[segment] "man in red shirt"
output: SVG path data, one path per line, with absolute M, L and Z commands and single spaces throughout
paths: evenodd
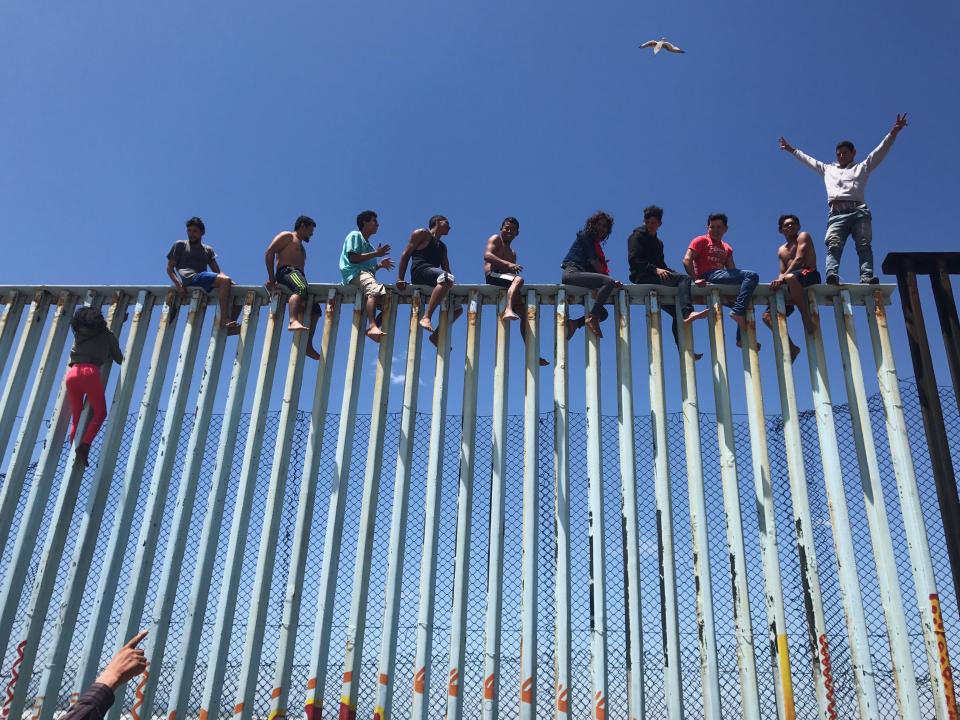
M 717 284 L 730 285 L 739 284 L 740 288 L 730 315 L 738 323 L 737 344 L 740 345 L 740 331 L 746 327 L 746 306 L 758 284 L 759 278 L 756 272 L 737 269 L 733 261 L 733 248 L 722 239 L 728 228 L 727 216 L 722 213 L 709 214 L 707 226 L 709 232 L 693 239 L 683 259 L 683 264 L 689 275 L 694 278 L 694 284 L 701 286 L 708 284 Z

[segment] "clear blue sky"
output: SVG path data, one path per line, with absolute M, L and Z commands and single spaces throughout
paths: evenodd
M 601 207 L 617 218 L 608 250 L 614 275 L 626 276 L 625 239 L 647 203 L 663 205 L 668 259 L 677 265 L 689 239 L 702 231 L 708 211 L 726 211 L 738 263 L 770 278 L 775 271 L 776 219 L 781 212 L 797 212 L 822 252 L 826 199 L 821 179 L 777 148 L 779 134 L 815 156 L 828 160 L 838 139 L 853 139 L 862 157 L 879 142 L 898 112 L 909 111 L 910 123 L 870 183 L 877 261 L 893 249 L 955 250 L 951 207 L 960 190 L 954 71 L 960 64 L 953 30 L 959 25 L 956 5 L 916 6 L 889 2 L 813 3 L 504 3 L 427 2 L 342 4 L 312 3 L 4 3 L 0 34 L 0 224 L 6 252 L 0 283 L 165 284 L 164 255 L 190 215 L 202 215 L 225 271 L 244 284 L 264 281 L 262 251 L 272 236 L 305 212 L 319 221 L 307 265 L 310 280 L 335 282 L 340 243 L 362 208 L 380 212 L 380 239 L 399 249 L 411 230 L 438 211 L 451 217 L 451 262 L 460 281 L 480 282 L 482 244 L 504 215 L 517 215 L 522 225 L 517 247 L 530 282 L 557 282 L 561 258 L 586 215 Z M 689 50 L 681 56 L 638 50 L 639 42 L 664 35 Z M 855 254 L 849 246 L 841 271 L 853 277 Z M 913 374 L 905 351 L 898 359 L 903 374 Z

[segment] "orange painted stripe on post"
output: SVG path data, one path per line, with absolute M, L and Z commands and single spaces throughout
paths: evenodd
M 484 681 L 484 700 L 494 700 L 495 684 L 495 678 L 493 674 L 490 674 Z
M 280 697 L 281 693 L 281 688 L 277 687 L 279 688 L 274 688 L 271 692 L 271 698 L 275 699 Z
M 343 679 L 342 677 L 343 682 L 347 683 L 352 681 L 352 672 L 346 670 L 343 674 Z
M 597 691 L 595 698 L 595 716 L 596 720 L 605 720 L 606 714 L 606 702 L 601 692 Z
M 562 683 L 558 683 L 557 696 L 557 709 L 563 712 L 569 711 L 568 690 Z
M 208 716 L 209 716 L 208 710 L 204 709 L 200 709 L 198 715 L 198 720 L 208 720 Z
M 240 703 L 236 704 L 233 711 L 235 715 L 238 715 L 242 713 L 244 708 L 244 703 Z
M 425 683 L 425 667 L 421 667 L 415 675 L 414 680 L 414 692 L 422 694 L 424 693 Z
M 450 671 L 448 686 L 448 695 L 452 697 L 458 697 L 458 687 L 459 671 L 455 668 L 451 668 Z
M 938 657 L 943 685 L 946 698 L 948 718 L 954 720 L 958 717 L 958 712 L 950 662 L 944 624 L 940 606 L 938 594 L 931 594 L 929 597 L 933 619 L 933 628 L 937 639 Z
M 387 685 L 389 683 L 389 679 L 388 675 L 384 673 L 380 673 L 379 676 L 379 683 L 383 685 Z
M 317 686 L 317 682 L 316 678 L 310 678 L 307 683 L 306 687 L 308 688 L 306 689 L 315 689 Z
M 521 688 L 521 702 L 532 704 L 533 698 L 533 677 L 529 677 L 523 681 Z

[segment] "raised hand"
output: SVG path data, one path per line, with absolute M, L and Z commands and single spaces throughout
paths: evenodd
M 387 259 L 381 260 L 378 264 L 378 268 L 387 270 L 391 270 L 394 266 L 393 261 L 389 258 L 385 258 Z
M 907 113 L 898 114 L 896 120 L 892 129 L 891 132 L 895 137 L 908 123 L 907 120 Z
M 143 649 L 136 646 L 148 635 L 148 630 L 141 630 L 122 647 L 112 659 L 97 678 L 96 682 L 107 686 L 114 690 L 134 677 L 143 673 L 148 665 Z
M 789 152 L 793 152 L 795 148 L 791 145 L 789 143 L 782 135 L 779 139 L 779 145 L 780 149 Z

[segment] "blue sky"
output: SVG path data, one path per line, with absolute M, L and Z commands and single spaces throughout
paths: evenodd
M 411 230 L 439 211 L 451 218 L 450 253 L 455 274 L 464 282 L 482 281 L 482 245 L 504 215 L 517 215 L 522 225 L 517 248 L 531 282 L 558 282 L 560 261 L 584 217 L 601 207 L 617 218 L 608 249 L 614 275 L 626 276 L 625 240 L 651 201 L 667 208 L 662 235 L 674 265 L 711 210 L 727 212 L 738 265 L 774 276 L 777 215 L 796 212 L 822 249 L 826 197 L 819 177 L 776 148 L 780 133 L 812 155 L 828 160 L 838 139 L 853 139 L 863 156 L 878 143 L 899 112 L 910 112 L 910 124 L 871 181 L 867 196 L 873 210 L 877 264 L 889 250 L 955 250 L 950 209 L 959 189 L 955 83 L 957 8 L 944 2 L 922 9 L 886 2 L 778 4 L 620 3 L 243 3 L 83 4 L 5 4 L 0 29 L 0 230 L 8 240 L 0 283 L 164 284 L 164 255 L 190 215 L 202 215 L 225 271 L 244 284 L 264 281 L 262 251 L 273 235 L 305 212 L 319 221 L 307 265 L 310 280 L 336 282 L 340 244 L 362 208 L 381 213 L 380 241 L 393 243 L 395 259 Z M 664 35 L 689 50 L 681 56 L 638 50 L 639 42 Z M 853 246 L 845 254 L 842 273 L 855 275 Z M 902 374 L 913 374 L 905 350 L 898 358 Z

